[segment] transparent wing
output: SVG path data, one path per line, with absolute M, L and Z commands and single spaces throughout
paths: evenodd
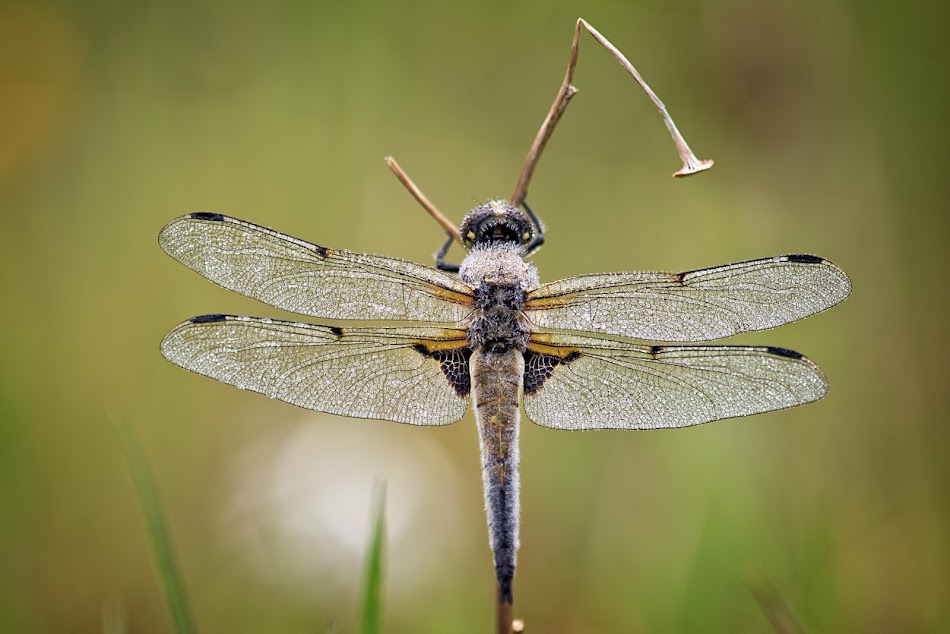
M 464 331 L 435 328 L 341 328 L 241 316 L 207 315 L 188 320 L 171 330 L 161 342 L 161 352 L 170 362 L 194 372 L 304 408 L 346 416 L 387 420 L 418 425 L 442 425 L 458 421 L 467 409 L 468 377 L 466 340 Z
M 456 279 L 433 269 L 403 260 L 325 248 L 251 223 L 213 213 L 194 213 L 177 219 L 165 226 L 159 236 L 159 244 L 170 256 L 217 284 L 275 307 L 306 315 L 334 319 L 424 321 L 455 324 L 470 311 L 472 290 Z
M 785 255 L 681 273 L 643 272 L 590 275 L 570 278 L 542 286 L 528 293 L 525 309 L 531 322 L 540 328 L 606 333 L 644 340 L 681 342 L 714 340 L 742 332 L 769 329 L 820 312 L 845 299 L 850 293 L 850 281 L 840 268 L 828 260 L 811 255 Z
M 646 346 L 594 337 L 535 334 L 525 354 L 524 407 L 528 418 L 542 426 L 567 430 L 676 428 L 796 406 L 822 398 L 828 390 L 827 381 L 816 365 L 798 353 L 781 348 L 737 346 Z

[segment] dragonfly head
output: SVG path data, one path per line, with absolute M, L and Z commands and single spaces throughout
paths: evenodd
M 464 246 L 470 250 L 474 245 L 493 243 L 512 243 L 522 246 L 528 245 L 533 240 L 533 232 L 531 224 L 526 215 L 519 209 L 510 205 L 507 201 L 494 200 L 473 209 L 465 216 L 459 229 L 463 239 Z

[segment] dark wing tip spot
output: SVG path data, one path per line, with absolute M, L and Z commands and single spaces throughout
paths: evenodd
M 190 218 L 199 220 L 212 221 L 224 221 L 225 217 L 224 215 L 218 213 L 208 212 L 196 212 L 189 215 Z
M 774 347 L 770 346 L 766 349 L 771 354 L 781 356 L 793 359 L 802 359 L 803 355 L 795 351 L 788 349 L 780 347 Z
M 209 323 L 223 321 L 227 319 L 228 315 L 220 314 L 208 314 L 204 315 L 201 315 L 190 318 L 188 321 L 192 323 Z
M 329 329 L 332 334 L 338 338 L 342 337 L 344 333 L 343 329 L 337 326 L 331 326 Z
M 785 256 L 787 261 L 795 263 L 818 264 L 824 262 L 824 258 L 812 255 L 804 254 L 792 254 Z
M 326 258 L 328 254 L 328 249 L 319 245 L 313 245 L 313 249 L 321 258 Z

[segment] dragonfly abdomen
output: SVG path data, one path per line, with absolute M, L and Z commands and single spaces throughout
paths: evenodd
M 512 348 L 500 352 L 484 349 L 474 350 L 470 360 L 473 405 L 479 432 L 483 475 L 484 492 L 490 541 L 494 556 L 499 603 L 513 603 L 512 586 L 518 546 L 518 528 L 520 511 L 518 466 L 519 404 L 524 372 L 524 358 L 519 350 Z

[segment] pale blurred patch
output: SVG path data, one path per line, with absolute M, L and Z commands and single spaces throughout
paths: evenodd
M 434 440 L 431 429 L 420 428 L 413 434 L 394 424 L 382 425 L 338 417 L 306 415 L 288 434 L 260 438 L 237 453 L 225 481 L 230 488 L 221 495 L 225 500 L 218 517 L 222 547 L 230 550 L 264 580 L 285 582 L 294 587 L 308 588 L 308 582 L 356 588 L 363 573 L 365 552 L 368 544 L 371 501 L 375 485 L 386 482 L 386 574 L 389 587 L 404 596 L 431 582 L 439 563 L 451 558 L 461 521 L 457 501 L 471 498 L 460 490 L 456 469 L 445 449 Z

